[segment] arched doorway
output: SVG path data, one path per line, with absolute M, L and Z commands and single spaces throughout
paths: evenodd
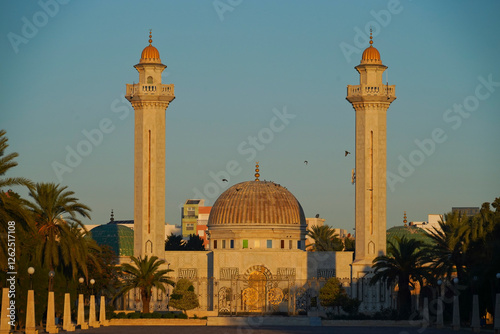
M 268 269 L 261 265 L 255 266 L 248 269 L 245 275 L 246 281 L 246 288 L 242 292 L 242 307 L 247 312 L 257 312 L 261 313 L 266 311 L 267 303 L 267 294 L 268 284 L 272 278 L 272 275 Z

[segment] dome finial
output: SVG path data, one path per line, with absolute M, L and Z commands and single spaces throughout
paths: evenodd
M 110 222 L 113 222 L 114 220 L 114 215 L 113 210 L 112 208 L 111 213 Z
M 372 38 L 373 40 L 372 33 L 372 28 L 370 28 L 370 41 L 369 42 L 371 47 L 373 43 L 373 42 Z
M 255 175 L 255 181 L 259 181 L 260 174 L 259 173 L 259 162 L 256 162 Z
M 404 218 L 403 222 L 405 227 L 407 227 L 407 220 L 406 211 L 404 211 Z
M 151 47 L 152 43 L 152 29 L 150 29 L 149 36 L 149 44 Z

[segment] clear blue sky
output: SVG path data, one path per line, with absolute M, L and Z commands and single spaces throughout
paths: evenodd
M 18 165 L 8 176 L 25 176 L 37 182 L 59 182 L 53 167 L 54 161 L 66 165 L 67 148 L 76 149 L 86 138 L 82 132 L 98 128 L 102 120 L 109 119 L 112 128 L 78 165 L 62 175 L 62 184 L 67 185 L 81 201 L 92 208 L 93 224 L 107 223 L 112 208 L 116 219 L 133 219 L 133 110 L 123 99 L 125 84 L 139 81 L 134 68 L 147 41 L 149 28 L 153 29 L 153 42 L 167 67 L 162 81 L 175 84 L 176 99 L 167 109 L 166 152 L 166 221 L 180 224 L 180 204 L 206 187 L 213 196 L 205 196 L 211 205 L 222 189 L 209 174 L 225 171 L 227 162 L 234 160 L 241 166 L 241 173 L 230 177 L 224 188 L 253 178 L 254 161 L 261 161 L 261 179 L 272 180 L 287 187 L 301 203 L 308 218 L 319 213 L 329 225 L 351 230 L 354 226 L 354 187 L 350 182 L 351 170 L 354 166 L 354 154 L 344 157 L 345 149 L 354 153 L 354 111 L 346 99 L 346 84 L 358 84 L 359 77 L 355 69 L 367 44 L 365 28 L 374 27 L 374 45 L 380 51 L 383 63 L 388 66 L 388 82 L 396 85 L 397 99 L 387 111 L 387 170 L 398 177 L 387 195 L 388 227 L 401 224 L 406 209 L 409 221 L 427 220 L 427 214 L 440 214 L 450 211 L 452 206 L 478 206 L 500 195 L 500 65 L 500 2 L 496 1 L 292 1 L 72 1 L 54 6 L 58 2 L 42 0 L 43 7 L 36 1 L 3 1 L 0 17 L 0 68 L 1 74 L 0 127 L 7 131 L 11 151 L 19 152 Z M 274 116 L 273 109 L 283 111 L 296 116 L 280 131 L 269 136 L 269 125 Z M 266 143 L 250 162 L 248 137 L 260 134 Z M 428 144 L 434 130 L 440 132 L 439 143 Z M 453 111 L 453 105 L 465 105 L 470 110 Z M 414 141 L 426 141 L 425 152 Z M 406 160 L 414 170 L 402 170 Z M 478 77 L 494 82 L 484 86 Z

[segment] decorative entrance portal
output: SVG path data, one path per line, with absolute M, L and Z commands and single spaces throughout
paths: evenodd
M 266 277 L 263 272 L 259 271 L 253 271 L 248 277 L 248 287 L 243 290 L 243 302 L 245 306 L 245 310 L 249 312 L 264 312 L 266 308 L 266 285 L 267 281 Z
M 259 265 L 251 266 L 242 276 L 236 273 L 218 281 L 218 309 L 220 315 L 229 315 L 262 313 L 285 313 L 290 314 L 294 313 L 293 301 L 295 296 L 290 296 L 290 292 L 295 284 L 295 279 L 294 275 L 273 275 L 265 266 Z

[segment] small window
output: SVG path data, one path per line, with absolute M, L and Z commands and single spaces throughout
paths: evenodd
M 234 249 L 234 240 L 230 240 L 230 248 L 233 249 Z
M 284 249 L 285 247 L 285 240 L 281 240 L 281 249 Z
M 152 76 L 148 76 L 147 81 L 148 84 L 153 84 L 153 80 Z
M 289 249 L 292 249 L 292 240 L 289 240 Z
M 226 240 L 222 240 L 222 248 L 225 249 L 226 247 Z
M 297 249 L 301 249 L 301 242 L 299 239 L 297 242 Z
M 217 249 L 217 240 L 214 240 L 213 245 L 214 245 L 214 249 Z
M 243 240 L 243 248 L 248 248 L 248 240 Z
M 272 240 L 267 240 L 267 248 L 272 248 Z
M 255 240 L 254 243 L 254 248 L 260 248 L 260 240 Z

